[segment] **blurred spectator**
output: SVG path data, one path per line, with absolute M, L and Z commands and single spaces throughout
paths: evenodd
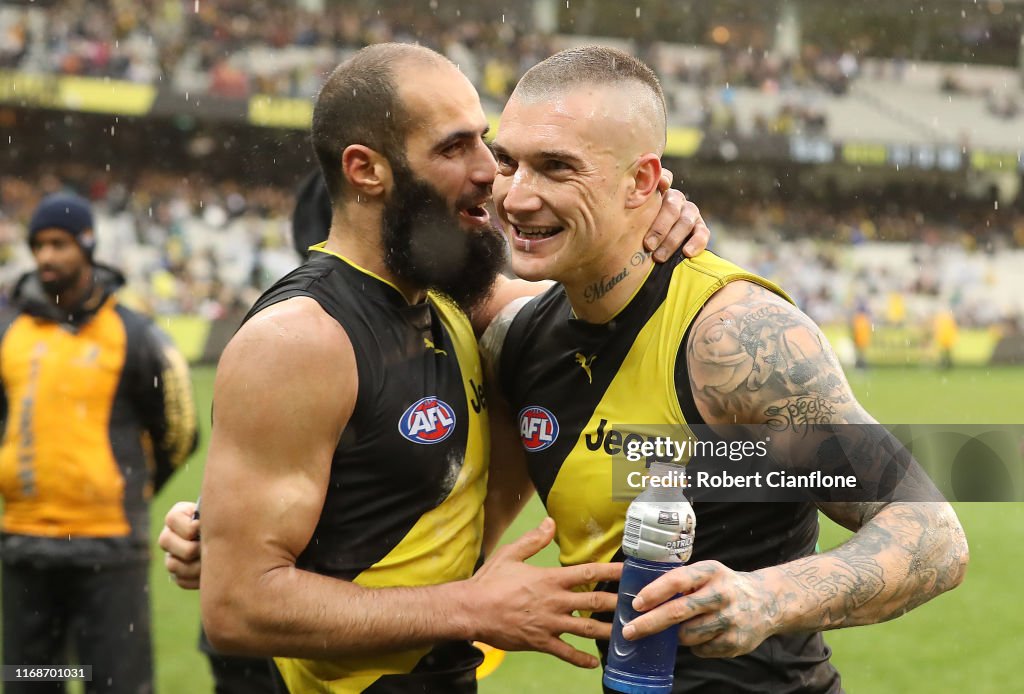
M 702 185 L 694 178 L 687 189 L 716 226 L 716 244 L 729 258 L 787 286 L 805 310 L 819 323 L 846 323 L 855 297 L 865 299 L 876 318 L 886 315 L 885 297 L 891 294 L 905 295 L 908 321 L 926 324 L 941 304 L 956 296 L 955 317 L 962 326 L 991 325 L 1014 310 L 1013 297 L 1024 296 L 1024 283 L 1016 283 L 1011 265 L 1024 263 L 1024 211 L 1007 205 L 996 211 L 988 200 L 958 197 L 954 204 L 944 187 L 890 186 L 848 195 L 833 194 L 829 202 L 800 198 L 788 201 L 761 194 L 736 199 L 732 187 Z M 213 319 L 248 306 L 255 297 L 300 261 L 292 246 L 290 216 L 295 190 L 265 186 L 244 186 L 236 180 L 213 181 L 201 174 L 180 175 L 148 170 L 127 181 L 102 171 L 90 172 L 79 165 L 66 165 L 30 181 L 0 175 L 0 299 L 32 262 L 24 242 L 25 223 L 43 193 L 67 187 L 87 192 L 94 201 L 101 258 L 126 269 L 128 283 L 123 295 L 125 302 L 150 314 L 196 313 Z
M 170 174 L 148 171 L 130 183 L 111 182 L 106 174 L 97 173 L 70 187 L 94 193 L 100 258 L 125 269 L 128 281 L 123 297 L 128 304 L 150 314 L 202 313 L 220 316 L 247 305 L 276 279 L 299 262 L 292 249 L 289 218 L 293 199 L 291 191 L 267 187 L 242 188 L 233 181 L 212 182 L 197 174 L 187 179 Z M 48 175 L 36 182 L 0 176 L 0 255 L 11 259 L 0 266 L 0 288 L 9 291 L 16 276 L 31 267 L 31 258 L 25 249 L 24 226 L 42 191 L 60 190 L 60 181 Z
M 986 98 L 986 107 L 989 113 L 996 117 L 1008 120 L 1015 119 L 1020 113 L 1020 106 L 1016 96 L 1007 92 L 1002 92 L 990 91 Z
M 60 193 L 45 197 L 30 217 L 28 241 L 37 268 L 17 281 L 11 305 L 0 319 L 0 418 L 4 432 L 0 452 L 0 494 L 4 503 L 1 541 L 4 662 L 63 665 L 72 642 L 79 663 L 93 667 L 91 693 L 134 694 L 153 691 L 150 631 L 148 501 L 196 446 L 196 418 L 187 366 L 167 337 L 147 319 L 120 305 L 114 295 L 125 279 L 113 268 L 94 262 L 95 226 L 88 201 L 78 196 Z M 40 683 L 6 682 L 8 694 L 39 692 Z
M 867 367 L 866 353 L 871 341 L 872 323 L 870 314 L 866 302 L 859 302 L 854 312 L 851 323 L 852 340 L 855 352 L 855 367 L 860 370 Z
M 32 72 L 102 77 L 171 87 L 191 95 L 211 94 L 228 99 L 245 99 L 255 94 L 307 99 L 314 95 L 328 72 L 357 48 L 378 41 L 416 41 L 442 52 L 461 67 L 489 106 L 499 106 L 525 70 L 577 38 L 537 33 L 523 8 L 478 7 L 470 11 L 439 7 L 438 3 L 325 3 L 317 13 L 297 4 L 235 0 L 168 1 L 164 0 L 69 0 L 44 6 L 0 6 L 0 67 Z M 672 123 L 703 124 L 713 132 L 735 135 L 739 127 L 744 134 L 827 135 L 826 99 L 844 96 L 862 75 L 871 43 L 855 37 L 837 51 L 806 39 L 796 56 L 783 55 L 760 44 L 740 45 L 739 33 L 732 43 L 690 46 L 641 38 L 608 40 L 632 46 L 636 53 L 649 54 L 664 84 Z M 986 95 L 989 113 L 1001 119 L 1016 119 L 1024 95 L 982 87 L 967 91 L 968 81 L 949 68 L 944 68 L 934 88 L 952 93 Z M 780 104 L 746 117 L 737 100 L 737 90 L 753 90 L 782 97 Z M 906 61 L 899 50 L 891 60 L 871 59 L 870 77 L 902 79 Z M 703 96 L 698 100 L 685 96 L 693 88 Z
M 951 310 L 942 310 L 935 316 L 933 328 L 935 342 L 940 354 L 940 367 L 945 368 L 951 368 L 953 364 L 952 354 L 958 338 L 958 332 L 956 320 Z

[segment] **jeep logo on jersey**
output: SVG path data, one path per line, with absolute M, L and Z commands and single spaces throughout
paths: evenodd
M 456 419 L 453 409 L 445 402 L 435 397 L 426 397 L 413 404 L 403 413 L 398 426 L 401 435 L 408 440 L 420 444 L 432 444 L 441 442 L 448 438 L 455 429 Z
M 557 438 L 559 431 L 559 425 L 554 415 L 547 409 L 537 406 L 529 406 L 520 411 L 519 417 L 521 438 L 524 447 L 527 451 L 534 452 L 544 450 L 553 444 Z

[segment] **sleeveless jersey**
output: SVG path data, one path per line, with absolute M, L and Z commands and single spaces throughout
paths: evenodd
M 359 387 L 354 410 L 334 453 L 324 506 L 312 538 L 297 560 L 298 568 L 372 587 L 421 586 L 470 578 L 480 556 L 489 441 L 480 363 L 474 334 L 466 316 L 447 298 L 431 293 L 424 303 L 409 305 L 395 286 L 324 248 L 314 247 L 310 260 L 278 282 L 257 301 L 246 319 L 280 301 L 299 296 L 312 298 L 343 327 L 355 351 Z M 360 655 L 329 661 L 277 657 L 276 663 L 291 692 L 475 692 L 475 668 L 483 658 L 467 641 L 377 655 Z M 311 364 L 309 368 L 331 368 L 331 364 Z
M 687 424 L 703 424 L 691 394 L 684 346 L 694 319 L 710 297 L 729 282 L 741 279 L 757 283 L 789 299 L 779 287 L 706 251 L 692 260 L 678 255 L 664 265 L 656 265 L 626 306 L 606 324 L 592 324 L 575 318 L 565 290 L 558 284 L 526 305 L 514 319 L 503 346 L 499 366 L 501 388 L 517 417 L 530 475 L 549 515 L 556 521 L 561 563 L 566 565 L 620 560 L 626 509 L 639 490 L 625 488 L 625 450 L 630 442 L 670 434 L 676 441 L 693 436 Z M 712 558 L 738 571 L 754 571 L 813 553 L 818 531 L 816 507 L 803 503 L 727 503 L 703 501 L 700 488 L 687 492 L 698 520 L 691 563 Z M 829 652 L 819 633 L 773 636 L 748 656 L 730 659 L 700 659 L 685 648 L 679 648 L 675 692 L 706 691 L 803 691 L 824 692 L 838 690 L 838 675 L 828 662 Z M 635 470 L 644 470 L 645 461 L 638 461 Z

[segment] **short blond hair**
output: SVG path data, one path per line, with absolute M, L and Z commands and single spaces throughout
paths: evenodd
M 660 130 L 663 134 L 667 126 L 667 109 L 663 89 L 654 71 L 645 63 L 634 56 L 612 47 L 596 45 L 588 45 L 564 50 L 549 57 L 526 72 L 517 85 L 511 97 L 526 100 L 544 99 L 584 85 L 608 86 L 623 83 L 631 83 L 647 89 L 660 109 Z

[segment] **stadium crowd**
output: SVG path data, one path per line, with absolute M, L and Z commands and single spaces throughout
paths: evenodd
M 727 199 L 710 187 L 694 196 L 715 232 L 712 246 L 732 259 L 790 288 L 801 306 L 820 324 L 842 323 L 855 307 L 869 305 L 879 317 L 922 321 L 941 307 L 952 308 L 961 326 L 986 326 L 1016 317 L 1022 309 L 1004 298 L 1023 295 L 1007 286 L 1014 281 L 1010 266 L 1024 257 L 1024 213 L 1007 208 L 996 212 L 989 203 L 966 200 L 934 207 L 887 190 L 885 205 L 861 194 L 859 203 L 837 206 L 806 200 Z M 100 258 L 124 270 L 128 278 L 126 302 L 152 314 L 196 314 L 213 320 L 248 306 L 270 284 L 299 262 L 291 243 L 290 217 L 294 191 L 270 186 L 251 186 L 235 180 L 212 181 L 200 174 L 181 176 L 149 170 L 129 182 L 72 165 L 37 179 L 0 176 L 0 292 L 7 294 L 17 276 L 32 263 L 24 237 L 26 220 L 42 196 L 65 187 L 87 194 L 95 203 Z M 900 309 L 892 307 L 893 296 L 902 296 Z
M 104 77 L 147 84 L 168 83 L 180 91 L 242 99 L 254 94 L 310 98 L 331 68 L 356 49 L 381 41 L 419 42 L 447 55 L 469 76 L 484 97 L 502 103 L 525 70 L 573 39 L 536 30 L 519 6 L 520 16 L 469 8 L 464 12 L 440 12 L 437 3 L 363 6 L 359 3 L 326 3 L 315 11 L 309 3 L 245 2 L 241 0 L 206 0 L 184 1 L 71 0 L 40 6 L 0 6 L 0 68 L 47 74 Z M 742 46 L 710 36 L 705 46 L 684 48 L 681 44 L 641 40 L 634 47 L 655 67 L 664 83 L 698 87 L 708 102 L 728 112 L 732 89 L 743 87 L 766 92 L 804 95 L 763 118 L 765 129 L 788 133 L 794 120 L 811 128 L 822 125 L 821 110 L 806 102 L 806 93 L 841 96 L 861 74 L 898 79 L 907 72 L 907 58 L 865 60 L 871 49 L 861 41 L 836 49 L 804 41 L 797 55 L 785 55 L 774 48 Z M 994 92 L 987 95 L 994 114 L 1015 119 L 1020 111 L 1014 96 Z M 956 81 L 951 76 L 935 86 L 947 92 Z M 708 115 L 717 110 L 705 105 Z
M 510 22 L 473 21 L 457 14 L 447 18 L 424 7 L 405 6 L 375 9 L 367 18 L 365 9 L 349 4 L 330 4 L 315 12 L 296 4 L 226 0 L 196 0 L 195 4 L 157 0 L 96 2 L 73 0 L 42 7 L 0 7 L 0 67 L 30 72 L 101 77 L 151 84 L 167 80 L 179 89 L 231 98 L 244 98 L 256 93 L 295 97 L 312 97 L 327 72 L 353 51 L 368 44 L 386 41 L 418 41 L 448 54 L 487 95 L 503 100 L 524 69 L 553 52 L 543 37 L 527 33 Z
M 483 6 L 452 10 L 435 2 L 424 4 L 336 2 L 277 3 L 234 0 L 144 0 L 140 2 L 71 0 L 42 6 L 0 6 L 0 67 L 31 73 L 99 77 L 166 86 L 178 93 L 242 100 L 255 95 L 310 99 L 333 67 L 363 46 L 383 41 L 418 42 L 447 55 L 472 80 L 487 107 L 499 109 L 525 70 L 558 50 L 579 42 L 579 37 L 539 31 L 524 2 L 501 12 Z M 783 51 L 760 40 L 744 45 L 740 32 L 724 41 L 715 28 L 696 45 L 654 40 L 652 35 L 628 39 L 603 38 L 640 55 L 655 68 L 663 82 L 672 125 L 701 127 L 705 132 L 756 137 L 767 135 L 821 136 L 830 133 L 829 100 L 846 96 L 857 79 L 923 82 L 934 94 L 969 93 L 985 100 L 988 115 L 999 122 L 1019 119 L 1024 93 L 1004 80 L 972 80 L 956 74 L 952 67 L 919 71 L 902 50 L 890 57 L 872 57 L 873 43 L 864 37 L 851 37 L 845 43 L 804 41 Z M 754 105 L 741 105 L 740 91 L 764 97 Z
M 71 0 L 57 3 L 0 6 L 0 68 L 170 84 L 180 91 L 242 99 L 256 93 L 307 98 L 313 95 L 327 72 L 352 51 L 379 41 L 418 41 L 449 56 L 495 107 L 502 104 L 525 69 L 577 38 L 529 31 L 530 18 L 510 14 L 498 20 L 488 9 L 441 10 L 437 4 L 359 3 L 279 3 L 260 1 Z M 150 170 L 127 181 L 73 164 L 38 180 L 0 178 L 0 289 L 6 289 L 30 260 L 21 238 L 29 212 L 42 196 L 66 186 L 95 200 L 106 259 L 128 270 L 131 301 L 148 312 L 195 313 L 214 318 L 249 304 L 269 282 L 295 265 L 288 234 L 292 191 L 191 174 L 185 177 Z M 992 210 L 992 202 L 955 200 L 941 187 L 895 190 L 785 202 L 766 194 L 737 202 L 710 186 L 693 191 L 709 219 L 740 239 L 774 241 L 751 259 L 764 274 L 798 290 L 814 318 L 829 323 L 864 299 L 854 283 L 872 270 L 851 270 L 841 282 L 829 277 L 847 248 L 877 240 L 906 243 L 926 250 L 944 247 L 971 256 L 1024 245 L 1024 213 Z M 762 46 L 744 48 L 711 35 L 705 45 L 689 46 L 638 38 L 634 47 L 661 74 L 673 121 L 700 126 L 707 133 L 729 133 L 737 131 L 737 90 L 780 95 L 775 112 L 757 111 L 750 122 L 751 135 L 823 134 L 829 128 L 823 100 L 845 94 L 856 79 L 910 80 L 906 58 L 864 58 L 871 46 L 851 39 L 846 50 L 827 50 L 806 41 L 792 57 Z M 949 274 L 934 279 L 925 270 L 898 289 L 948 298 L 956 293 L 941 285 Z M 964 86 L 951 69 L 935 82 L 936 91 L 986 97 L 981 86 Z M 988 93 L 988 111 L 1008 120 L 1018 116 L 1013 95 Z M 794 266 L 772 260 L 792 252 L 810 269 L 791 279 L 773 274 Z M 977 311 L 961 302 L 966 324 L 998 320 L 999 309 Z
M 197 314 L 214 320 L 239 307 L 247 308 L 265 287 L 299 263 L 290 242 L 291 191 L 271 187 L 245 186 L 233 181 L 210 182 L 200 175 L 180 177 L 151 170 L 129 183 L 100 175 L 89 176 L 74 167 L 59 179 L 50 175 L 31 181 L 7 176 L 0 178 L 0 280 L 5 295 L 19 275 L 31 265 L 24 225 L 41 196 L 66 186 L 87 194 L 94 201 L 100 259 L 122 269 L 128 278 L 126 302 L 152 314 Z

